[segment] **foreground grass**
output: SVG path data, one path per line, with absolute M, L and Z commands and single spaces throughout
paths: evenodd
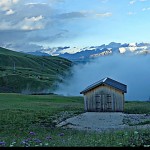
M 0 94 L 0 146 L 11 147 L 16 146 L 22 147 L 26 146 L 30 147 L 41 146 L 109 146 L 146 146 L 150 145 L 150 130 L 136 130 L 117 131 L 98 133 L 95 132 L 79 131 L 68 129 L 55 128 L 55 124 L 65 119 L 83 112 L 83 97 L 67 97 L 55 95 L 31 95 L 9 94 Z M 150 103 L 146 102 L 141 103 L 137 102 L 126 102 L 125 105 L 125 112 L 128 113 L 138 112 L 142 113 L 146 113 L 150 112 Z M 145 112 L 143 111 L 146 107 Z M 136 109 L 138 106 L 138 110 Z

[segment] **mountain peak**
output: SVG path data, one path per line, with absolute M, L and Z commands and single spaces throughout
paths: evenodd
M 102 56 L 106 55 L 105 56 L 115 53 L 121 53 L 121 54 L 125 53 L 142 54 L 149 54 L 150 52 L 150 43 L 139 43 L 139 44 L 135 42 L 136 43 L 125 43 L 123 44 L 115 42 L 111 42 L 107 45 L 103 44 L 99 46 L 95 46 L 77 47 L 70 47 L 64 46 L 66 47 L 58 47 L 47 49 L 42 50 L 43 53 L 51 54 L 53 56 L 60 56 L 64 58 L 68 59 L 72 61 L 77 60 L 83 60 Z

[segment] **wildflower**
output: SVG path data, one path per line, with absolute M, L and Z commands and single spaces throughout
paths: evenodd
M 138 134 L 138 132 L 136 131 L 134 131 L 134 134 Z
M 35 142 L 38 143 L 42 143 L 42 141 L 38 139 L 34 139 Z
M 20 143 L 23 144 L 27 145 L 29 141 L 29 139 L 25 139 L 27 140 L 24 140 Z
M 144 145 L 144 147 L 150 147 L 150 145 Z
M 47 146 L 50 144 L 46 143 L 43 145 Z
M 26 144 L 28 145 L 25 145 L 25 147 L 30 147 L 30 144 Z
M 49 136 L 45 138 L 48 140 L 51 140 L 52 138 L 53 137 Z
M 11 143 L 10 146 L 11 147 L 15 146 L 13 145 L 17 143 L 15 141 Z
M 59 136 L 64 136 L 64 133 L 60 133 Z
M 35 134 L 35 132 L 29 132 L 29 134 L 34 136 Z
M 13 145 L 17 142 L 13 141 L 15 142 L 12 142 L 12 146 Z
M 5 146 L 6 142 L 2 142 L 4 141 L 0 142 L 0 146 Z
M 26 142 L 24 141 L 22 141 L 21 144 L 26 144 Z
M 32 138 L 27 138 L 26 140 L 28 143 L 31 139 Z
M 41 146 L 44 144 L 40 143 L 40 147 Z

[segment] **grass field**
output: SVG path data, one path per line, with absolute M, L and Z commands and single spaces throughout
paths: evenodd
M 68 129 L 56 128 L 55 125 L 58 122 L 70 117 L 84 112 L 83 107 L 83 97 L 68 97 L 56 95 L 32 95 L 10 94 L 6 94 L 1 93 L 0 96 L 0 147 L 29 147 L 42 146 L 46 147 L 64 146 L 77 146 L 81 147 L 90 146 L 94 147 L 95 146 L 114 147 L 127 146 L 150 146 L 150 129 L 142 130 L 134 130 L 118 131 L 98 133 L 95 132 L 79 131 Z M 146 113 L 150 114 L 150 102 L 136 102 L 125 102 L 125 113 Z

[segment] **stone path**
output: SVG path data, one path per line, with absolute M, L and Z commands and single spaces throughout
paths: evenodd
M 71 128 L 80 130 L 84 130 L 101 131 L 105 131 L 110 129 L 115 130 L 119 129 L 120 130 L 127 128 L 150 128 L 150 124 L 134 126 L 129 126 L 128 123 L 139 123 L 140 122 L 149 120 L 150 122 L 150 115 L 146 115 L 142 114 L 143 115 L 135 114 L 126 114 L 118 112 L 87 112 L 68 119 L 58 124 L 57 127 Z M 135 121 L 136 119 L 136 122 Z M 138 119 L 138 122 L 137 121 Z

